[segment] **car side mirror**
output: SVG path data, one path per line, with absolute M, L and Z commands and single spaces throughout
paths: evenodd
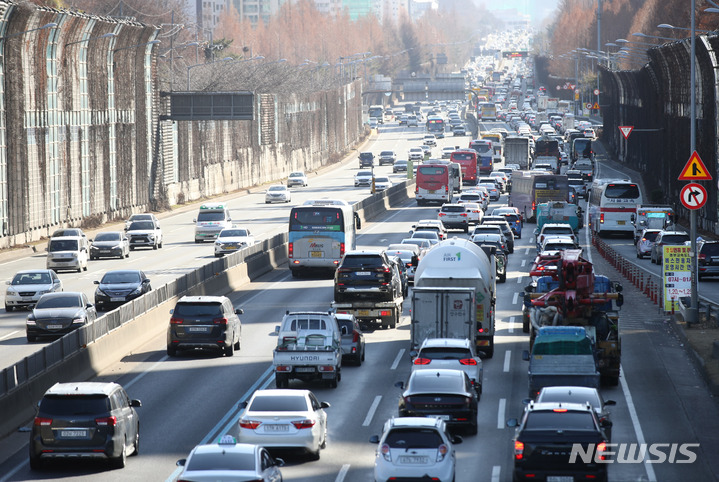
M 184 467 L 186 463 L 186 459 L 181 459 L 176 462 L 176 466 L 180 467 Z
M 324 401 L 320 403 L 320 408 L 325 409 L 329 408 L 331 407 L 330 403 Z
M 530 398 L 525 398 L 527 399 L 523 399 L 522 402 L 523 405 L 529 405 L 533 400 Z
M 418 351 L 416 350 L 411 350 L 409 353 L 410 357 L 413 358 L 417 357 L 418 353 Z
M 530 355 L 528 350 L 523 350 L 522 355 L 522 359 L 525 361 L 529 361 L 530 359 Z
M 196 223 L 197 222 L 196 219 L 193 218 L 193 221 L 191 222 Z
M 394 386 L 401 389 L 404 389 L 404 382 L 400 381 L 399 381 L 395 383 Z
M 142 407 L 142 404 L 140 400 L 134 399 L 130 401 L 130 406 L 133 407 L 137 408 L 138 407 Z
M 379 444 L 379 442 L 380 440 L 378 435 L 372 435 L 369 440 L 369 442 L 375 444 Z
M 172 314 L 170 315 L 174 314 L 174 309 L 170 309 L 172 310 L 169 310 L 169 314 Z
M 100 284 L 100 281 L 96 280 L 92 282 L 95 284 L 98 285 Z
M 246 409 L 248 405 L 248 402 L 247 401 L 243 401 L 240 406 L 242 407 L 240 408 Z
M 274 332 L 275 334 L 279 334 L 280 330 L 280 325 L 276 325 L 275 328 Z
M 459 444 L 463 443 L 463 438 L 459 435 L 454 435 L 451 439 L 452 444 L 458 445 Z
M 235 314 L 240 315 L 244 314 L 244 310 L 242 309 L 236 309 L 234 310 Z
M 516 418 L 512 418 L 507 420 L 506 425 L 507 427 L 512 428 L 518 426 L 518 421 Z
M 95 306 L 91 303 L 87 303 L 86 305 L 86 309 L 93 309 L 94 307 Z
M 616 405 L 616 401 L 612 400 L 606 400 L 604 403 L 605 406 L 614 406 Z
M 274 466 L 278 467 L 282 467 L 286 464 L 285 463 L 284 459 L 280 458 L 274 458 Z

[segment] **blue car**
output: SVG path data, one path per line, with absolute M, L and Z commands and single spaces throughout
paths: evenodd
M 513 232 L 514 236 L 519 239 L 521 239 L 522 227 L 522 222 L 520 218 L 519 214 L 513 213 L 506 213 L 502 215 L 506 218 L 506 219 Z

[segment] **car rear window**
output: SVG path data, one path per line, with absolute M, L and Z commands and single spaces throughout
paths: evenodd
M 385 443 L 392 448 L 405 449 L 422 449 L 435 448 L 444 443 L 440 434 L 434 429 L 404 428 L 398 428 L 390 431 L 385 439 Z
M 307 411 L 307 403 L 305 397 L 300 395 L 296 396 L 279 396 L 267 395 L 265 396 L 256 396 L 248 408 L 248 411 L 264 411 L 268 412 L 281 411 Z
M 190 471 L 255 471 L 255 457 L 253 453 L 238 453 L 233 451 L 227 452 L 223 450 L 222 452 L 210 453 L 197 453 L 193 454 L 187 465 L 185 470 Z
M 443 206 L 442 208 L 442 212 L 448 212 L 459 213 L 466 212 L 466 207 L 462 206 Z
M 702 247 L 700 253 L 705 255 L 708 256 L 719 256 L 719 243 L 705 243 Z
M 359 255 L 357 256 L 346 256 L 342 263 L 342 267 L 351 267 L 349 268 L 357 267 L 380 266 L 383 264 L 383 258 L 377 255 Z
M 591 404 L 594 407 L 599 407 L 601 404 L 597 392 L 582 391 L 576 392 L 569 389 L 568 390 L 544 392 L 536 402 L 567 402 L 583 404 L 587 402 Z
M 183 302 L 177 304 L 174 310 L 173 316 L 178 317 L 200 317 L 221 316 L 223 315 L 222 304 L 217 302 L 206 302 L 202 303 L 198 302 Z
M 566 430 L 596 430 L 594 420 L 590 412 L 580 412 L 568 411 L 564 412 L 546 411 L 534 411 L 528 414 L 524 429 L 535 430 L 555 430 L 559 429 Z
M 471 350 L 464 348 L 440 347 L 428 347 L 421 350 L 419 354 L 419 358 L 426 358 L 434 360 L 458 360 L 472 357 Z
M 647 241 L 654 242 L 656 238 L 659 233 L 658 231 L 650 231 L 644 233 L 643 238 L 647 240 Z
M 469 194 L 462 194 L 460 197 L 461 200 L 466 201 L 479 201 L 482 197 L 478 194 L 473 194 L 467 193 Z
M 662 237 L 662 242 L 665 243 L 682 244 L 685 242 L 690 240 L 690 239 L 688 235 L 666 235 Z
M 542 234 L 548 235 L 551 234 L 573 234 L 573 230 L 569 227 L 547 227 L 543 230 Z
M 46 395 L 40 403 L 39 411 L 44 415 L 73 416 L 99 414 L 110 411 L 110 405 L 109 398 L 104 395 L 75 395 L 71 396 L 63 395 Z
M 341 333 L 342 334 L 344 335 L 353 333 L 354 329 L 354 327 L 352 321 L 348 320 L 338 320 Z

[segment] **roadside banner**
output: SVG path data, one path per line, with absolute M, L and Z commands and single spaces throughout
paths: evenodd
M 691 246 L 663 246 L 662 272 L 663 278 L 663 300 L 665 312 L 672 312 L 679 309 L 679 298 L 691 296 Z

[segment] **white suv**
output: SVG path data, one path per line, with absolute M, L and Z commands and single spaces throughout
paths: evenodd
M 478 399 L 482 392 L 483 365 L 481 360 L 475 351 L 472 344 L 468 339 L 438 338 L 428 338 L 423 341 L 418 351 L 409 352 L 412 359 L 412 372 L 424 369 L 451 369 L 463 371 L 466 373 L 477 393 Z

